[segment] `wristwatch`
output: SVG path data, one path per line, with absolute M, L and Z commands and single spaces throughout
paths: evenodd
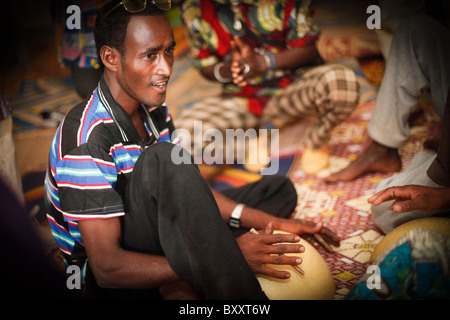
M 238 204 L 234 209 L 228 222 L 229 225 L 234 228 L 240 228 L 240 219 L 244 206 L 244 204 Z

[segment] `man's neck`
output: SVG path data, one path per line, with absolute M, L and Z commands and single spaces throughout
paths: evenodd
M 118 82 L 117 79 L 106 72 L 104 72 L 103 76 L 106 83 L 107 84 L 111 94 L 114 99 L 132 118 L 138 114 L 140 107 L 141 103 L 130 97 L 123 89 Z
M 149 137 L 144 125 L 144 121 L 142 115 L 140 111 L 141 103 L 131 98 L 122 88 L 115 77 L 110 75 L 106 72 L 102 75 L 109 89 L 111 94 L 114 99 L 125 111 L 130 117 L 130 119 L 137 131 L 140 137 L 144 140 L 148 140 Z

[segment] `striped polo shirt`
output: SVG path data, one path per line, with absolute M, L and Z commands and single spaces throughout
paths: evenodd
M 86 272 L 87 258 L 78 227 L 78 220 L 95 219 L 105 219 L 125 215 L 125 208 L 122 198 L 127 180 L 132 171 L 137 160 L 143 150 L 154 143 L 169 142 L 180 145 L 178 139 L 171 140 L 174 127 L 170 114 L 166 106 L 152 107 L 141 105 L 141 110 L 146 128 L 150 138 L 147 142 L 142 140 L 126 112 L 113 98 L 103 77 L 90 98 L 71 109 L 61 123 L 56 133 L 50 149 L 49 160 L 45 181 L 47 216 L 53 236 L 62 253 L 66 265 L 76 264 L 80 267 L 83 281 Z

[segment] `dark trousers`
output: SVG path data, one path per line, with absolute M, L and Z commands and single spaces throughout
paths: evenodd
M 174 164 L 171 159 L 172 148 L 180 148 L 168 143 L 160 143 L 150 147 L 142 153 L 127 184 L 126 197 L 127 213 L 123 218 L 123 245 L 125 249 L 146 253 L 166 256 L 171 266 L 180 277 L 191 285 L 200 297 L 207 299 L 230 299 L 243 300 L 267 298 L 263 292 L 254 274 L 246 262 L 235 240 L 235 235 L 221 217 L 218 206 L 208 185 L 195 164 Z M 241 188 L 226 190 L 225 195 L 239 202 L 282 216 L 289 216 L 296 206 L 297 196 L 292 184 L 286 177 L 265 177 L 257 182 Z

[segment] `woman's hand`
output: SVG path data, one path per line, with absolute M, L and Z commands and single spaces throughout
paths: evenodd
M 263 57 L 255 52 L 250 46 L 245 43 L 238 37 L 234 37 L 231 41 L 230 46 L 231 55 L 232 59 L 231 66 L 231 72 L 234 85 L 235 84 L 242 87 L 247 85 L 249 80 L 257 76 L 265 73 L 267 69 L 266 63 Z

